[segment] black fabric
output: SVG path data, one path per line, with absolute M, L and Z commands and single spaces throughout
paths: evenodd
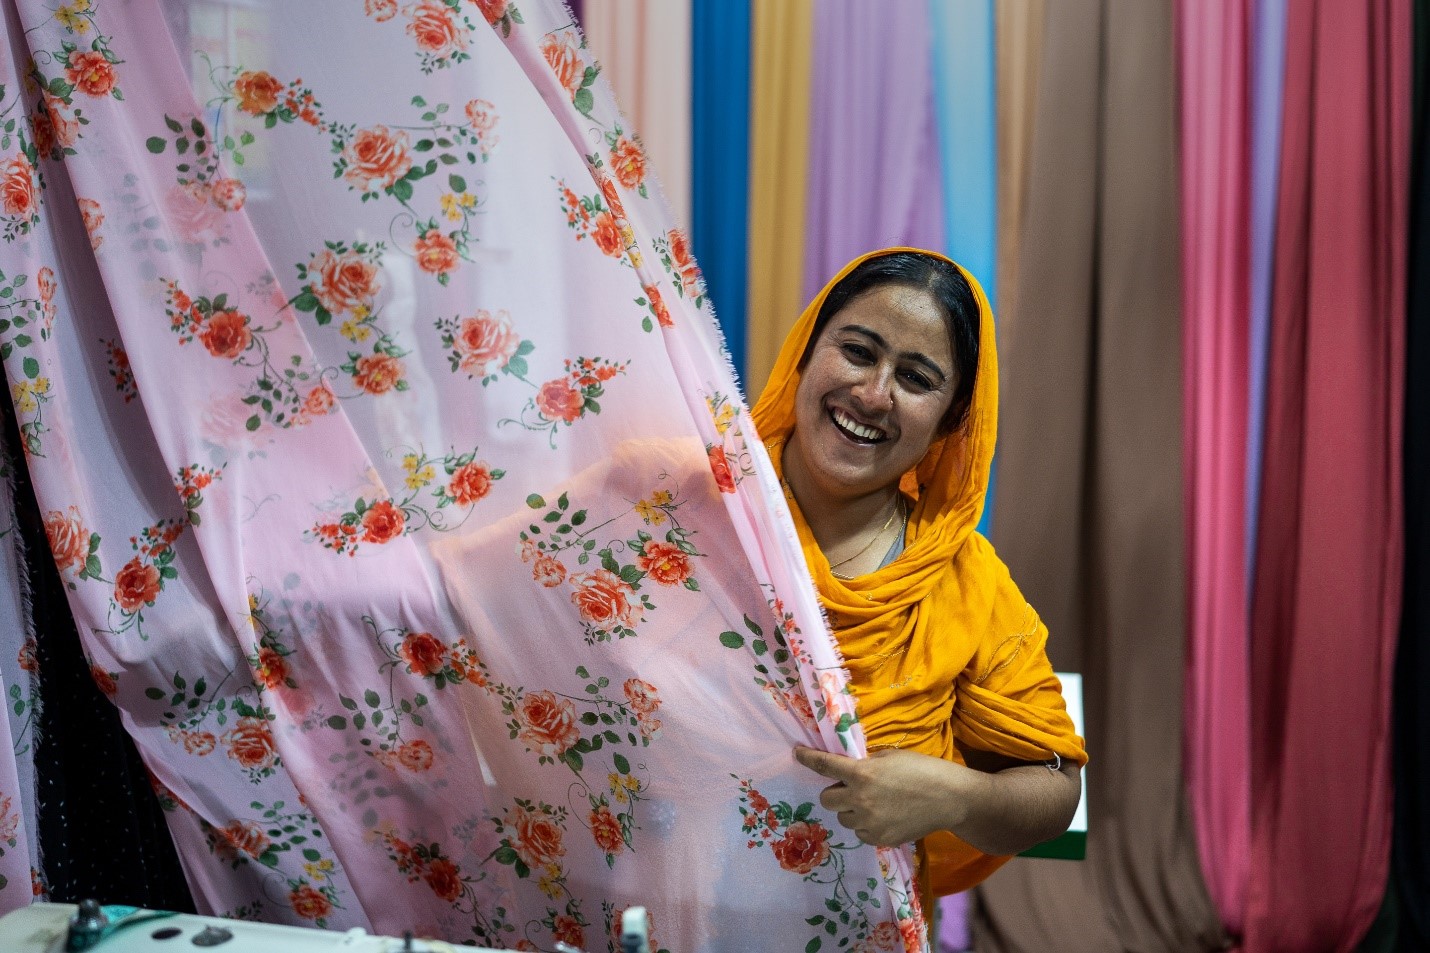
M 1425 690 L 1430 681 L 1430 143 L 1427 139 L 1427 53 L 1430 49 L 1430 0 L 1415 0 L 1414 126 L 1411 192 L 1404 461 L 1405 577 L 1402 625 L 1397 661 L 1394 708 L 1395 747 L 1394 752 L 1395 806 L 1392 885 L 1399 893 L 1399 950 L 1430 951 L 1430 743 L 1430 693 Z
M 73 903 L 85 898 L 181 912 L 194 912 L 194 906 L 161 809 L 133 743 L 123 729 L 116 709 L 94 685 L 60 578 L 49 549 L 42 518 L 21 453 L 11 451 L 16 522 L 26 553 L 38 650 L 36 772 L 40 856 L 50 900 Z M 0 394 L 4 412 L 3 435 L 7 451 L 20 446 L 12 402 Z

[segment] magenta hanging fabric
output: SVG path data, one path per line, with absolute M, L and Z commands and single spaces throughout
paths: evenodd
M 1283 134 L 1277 221 L 1264 472 L 1253 600 L 1252 640 L 1253 842 L 1245 942 L 1247 951 L 1356 949 L 1385 896 L 1391 829 L 1390 688 L 1400 604 L 1403 527 L 1401 515 L 1401 427 L 1404 392 L 1406 243 L 1412 29 L 1409 0 L 1324 1 L 1288 6 Z
M 1248 28 L 1251 13 L 1249 0 L 1215 4 L 1182 2 L 1177 5 L 1180 81 L 1184 362 L 1184 444 L 1189 533 L 1188 588 L 1189 623 L 1185 707 L 1186 778 L 1204 879 L 1229 935 L 1239 938 L 1243 929 L 1250 850 L 1249 655 L 1245 543 L 1245 478 L 1248 416 L 1249 256 Z
M 848 261 L 872 248 L 898 246 L 940 249 L 944 247 L 942 174 L 934 91 L 929 10 L 925 3 L 871 4 L 855 0 L 822 0 L 815 8 L 805 246 L 802 300 L 808 300 Z
M 862 734 L 776 479 L 731 374 L 687 238 L 646 183 L 647 163 L 564 6 L 554 0 L 308 2 L 277 5 L 101 0 L 58 6 L 23 0 L 7 5 L 6 117 L 0 128 L 0 297 L 31 322 L 0 339 L 29 468 L 85 647 L 153 777 L 200 912 L 291 923 L 428 935 L 500 949 L 615 948 L 611 930 L 628 904 L 650 908 L 656 949 L 927 949 L 908 854 L 863 847 L 816 803 L 823 780 L 793 763 L 796 742 L 862 754 Z

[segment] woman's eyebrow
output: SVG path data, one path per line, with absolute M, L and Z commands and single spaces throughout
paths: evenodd
M 933 360 L 920 352 L 903 352 L 899 357 L 919 363 L 938 375 L 940 385 L 948 379 L 945 371 Z M 880 334 L 868 328 L 855 324 L 842 326 L 841 330 L 851 331 L 865 336 L 881 349 L 888 350 L 888 344 Z

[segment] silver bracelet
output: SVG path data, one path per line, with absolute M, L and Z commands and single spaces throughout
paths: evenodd
M 1055 774 L 1059 772 L 1061 767 L 1061 759 L 1059 754 L 1055 753 L 1053 759 L 1044 763 L 1045 768 L 1046 767 Z

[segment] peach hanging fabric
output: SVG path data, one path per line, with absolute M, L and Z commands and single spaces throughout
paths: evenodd
M 1220 923 L 1201 878 L 1181 767 L 1185 626 L 1184 512 L 1182 502 L 1181 347 L 1173 12 L 1171 0 L 1060 0 L 1047 5 L 1016 300 L 1025 303 L 1002 350 L 1003 411 L 993 542 L 1053 634 L 1049 650 L 1055 669 L 1083 673 L 1088 750 L 1095 756 L 1089 784 L 1087 859 L 1081 863 L 1017 858 L 976 892 L 973 945 L 982 953 L 1045 950 L 1097 953 L 1111 949 L 1216 950 L 1223 945 Z
M 1006 341 L 1016 330 L 1018 272 L 1023 219 L 1026 201 L 1039 65 L 1042 57 L 1045 0 L 995 0 L 995 37 L 998 221 L 997 299 L 1001 316 L 1000 332 Z
M 687 229 L 691 220 L 691 0 L 587 0 L 583 6 L 581 21 L 590 46 L 630 123 L 631 131 L 637 134 L 654 170 L 659 170 L 659 186 L 678 223 Z
M 1252 646 L 1253 835 L 1246 933 L 1247 951 L 1313 948 L 1352 951 L 1368 929 L 1385 895 L 1391 831 L 1390 689 L 1400 605 L 1403 536 L 1401 474 L 1412 23 L 1409 0 L 1322 2 L 1289 4 L 1263 480 L 1253 593 Z M 1335 769 L 1327 770 L 1326 752 L 1336 752 Z
M 1189 523 L 1189 628 L 1184 730 L 1187 783 L 1204 878 L 1229 935 L 1237 939 L 1243 932 L 1250 854 L 1250 683 L 1246 566 L 1245 472 L 1247 451 L 1250 319 L 1249 274 L 1249 29 L 1252 13 L 1249 0 L 1212 4 L 1184 1 L 1177 4 L 1180 80 L 1184 386 L 1184 461 Z
M 187 0 L 92 0 L 85 6 L 6 2 L 8 57 L 0 67 L 12 127 L 0 126 L 0 270 L 36 318 L 24 338 L 7 328 L 2 357 L 34 484 L 82 638 L 151 773 L 200 910 L 230 916 L 431 935 L 504 949 L 615 948 L 611 930 L 629 903 L 652 909 L 656 950 L 926 948 L 908 853 L 861 846 L 815 803 L 823 780 L 793 763 L 796 742 L 862 754 L 862 732 L 775 476 L 738 395 L 688 242 L 644 177 L 611 95 L 566 8 L 554 0 L 226 6 Z

